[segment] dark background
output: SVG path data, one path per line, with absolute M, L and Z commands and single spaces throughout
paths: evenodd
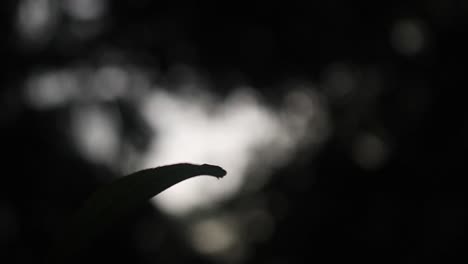
M 283 217 L 276 219 L 274 232 L 268 240 L 254 245 L 242 263 L 291 263 L 353 261 L 375 263 L 466 263 L 465 241 L 466 213 L 464 181 L 468 126 L 466 115 L 466 29 L 468 25 L 468 2 L 452 0 L 440 1 L 332 1 L 313 1 L 306 6 L 285 2 L 242 5 L 232 2 L 214 5 L 173 1 L 163 4 L 157 1 L 108 1 L 104 15 L 92 21 L 77 22 L 65 15 L 42 36 L 25 38 L 17 28 L 18 5 L 27 1 L 1 1 L 1 57 L 2 66 L 0 84 L 2 176 L 0 186 L 0 262 L 5 263 L 42 263 L 56 231 L 89 194 L 114 174 L 107 167 L 91 163 L 74 151 L 63 133 L 68 106 L 40 111 L 30 107 L 24 102 L 22 87 L 28 75 L 42 69 L 58 69 L 77 64 L 92 64 L 106 52 L 116 52 L 132 63 L 158 69 L 164 76 L 175 64 L 187 64 L 208 76 L 217 93 L 224 95 L 241 83 L 249 83 L 274 104 L 274 95 L 288 82 L 319 82 L 317 89 L 325 98 L 333 131 L 316 155 L 301 156 L 275 171 L 271 181 L 264 188 L 268 206 L 274 213 L 277 206 L 274 194 L 280 193 L 289 200 L 288 209 Z M 236 261 L 206 257 L 192 250 L 178 234 L 178 225 L 149 205 L 138 213 L 120 230 L 103 239 L 84 261 L 138 263 L 231 263 Z M 353 145 L 363 132 L 377 133 L 387 140 L 390 150 L 385 162 L 373 167 L 361 166 L 353 157 Z M 344 95 L 333 94 L 327 87 L 326 69 L 337 63 L 350 69 L 358 75 L 355 88 Z M 131 235 L 134 228 L 155 229 L 142 224 L 150 218 L 158 228 L 166 230 L 164 238 L 152 251 L 139 251 Z M 145 126 L 125 102 L 114 102 L 124 109 L 128 109 L 123 128 L 132 143 L 144 150 Z M 402 21 L 414 23 L 420 31 L 398 34 L 397 24 Z M 304 188 L 291 181 L 290 175 L 306 180 L 310 173 L 316 178 Z M 411 50 L 411 42 L 419 32 L 423 37 L 421 47 Z M 77 37 L 73 27 L 84 33 Z

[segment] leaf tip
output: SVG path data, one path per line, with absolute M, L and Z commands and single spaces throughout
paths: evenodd
M 210 175 L 214 176 L 219 179 L 223 177 L 227 174 L 226 170 L 219 166 L 207 164 L 202 164 L 201 167 L 204 172 L 208 175 Z

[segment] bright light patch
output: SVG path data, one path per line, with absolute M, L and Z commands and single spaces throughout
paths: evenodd
M 115 116 L 110 112 L 98 107 L 88 107 L 77 109 L 72 117 L 72 131 L 78 150 L 87 158 L 94 162 L 101 162 L 105 164 L 112 164 L 116 156 L 119 144 L 118 125 Z
M 52 1 L 50 0 L 24 0 L 19 3 L 18 11 L 17 24 L 18 30 L 22 37 L 30 41 L 41 41 L 45 39 L 50 31 L 52 25 L 54 24 L 57 13 L 55 12 L 57 11 Z
M 126 91 L 129 85 L 130 81 L 130 77 L 128 72 L 124 68 L 117 66 L 110 65 L 99 68 L 93 76 L 93 90 L 96 97 L 104 101 L 113 100 L 123 95 Z
M 42 109 L 59 106 L 69 101 L 78 94 L 78 90 L 76 76 L 67 72 L 50 72 L 34 76 L 29 79 L 26 85 L 25 96 L 30 105 L 38 109 Z
M 193 225 L 191 232 L 191 239 L 194 246 L 198 251 L 205 254 L 212 255 L 220 254 L 226 251 L 230 250 L 238 243 L 240 239 L 238 234 L 239 232 L 235 230 L 232 223 L 228 223 L 222 219 L 207 219 L 198 222 Z
M 66 12 L 73 17 L 79 20 L 93 20 L 98 18 L 103 15 L 107 8 L 107 2 L 103 0 L 65 0 L 64 3 L 64 7 Z
M 73 103 L 78 101 L 87 102 L 110 102 L 123 97 L 128 98 L 131 96 L 136 97 L 141 96 L 142 90 L 148 86 L 146 79 L 142 77 L 136 72 L 132 72 L 127 68 L 116 65 L 104 65 L 96 69 L 88 68 L 74 68 L 58 71 L 50 71 L 41 73 L 37 73 L 28 78 L 26 83 L 24 96 L 29 105 L 40 110 L 63 106 L 64 104 Z M 134 88 L 132 90 L 134 94 L 130 94 L 129 88 Z M 134 89 L 137 84 L 139 89 Z
M 196 208 L 211 206 L 236 194 L 244 184 L 248 184 L 275 167 L 283 164 L 293 153 L 298 144 L 305 143 L 303 139 L 309 126 L 306 125 L 317 112 L 313 103 L 309 99 L 298 96 L 308 94 L 295 91 L 285 97 L 297 103 L 294 107 L 290 105 L 279 111 L 274 111 L 261 104 L 249 89 L 239 89 L 222 103 L 216 103 L 204 92 L 200 91 L 197 97 L 172 94 L 162 90 L 156 90 L 147 100 L 143 107 L 143 112 L 148 122 L 156 132 L 156 137 L 141 167 L 153 167 L 161 165 L 181 162 L 202 163 L 218 164 L 227 170 L 228 175 L 217 183 L 212 178 L 200 177 L 181 183 L 158 195 L 154 200 L 159 207 L 170 214 L 179 215 L 189 212 Z M 250 169 L 255 169 L 255 174 L 249 174 Z M 262 165 L 254 165 L 257 161 Z
M 209 163 L 219 165 L 227 170 L 228 175 L 217 183 L 210 177 L 198 177 L 178 184 L 156 197 L 155 203 L 166 212 L 173 215 L 182 216 L 198 208 L 210 208 L 234 196 L 240 191 L 256 191 L 264 185 L 274 169 L 287 163 L 300 147 L 308 146 L 308 150 L 321 143 L 328 134 L 328 125 L 325 111 L 313 89 L 305 85 L 293 86 L 284 94 L 282 104 L 276 107 L 268 106 L 255 94 L 254 89 L 240 87 L 222 100 L 203 88 L 203 84 L 186 78 L 186 82 L 177 93 L 169 92 L 165 88 L 151 89 L 152 85 L 146 74 L 130 68 L 109 64 L 96 68 L 80 68 L 36 74 L 28 78 L 25 88 L 25 98 L 31 107 L 41 110 L 49 109 L 65 105 L 72 107 L 71 126 L 71 136 L 79 152 L 92 162 L 105 164 L 124 175 L 138 169 L 183 162 L 198 163 Z M 127 147 L 120 134 L 119 114 L 113 111 L 112 104 L 118 98 L 124 98 L 127 102 L 140 107 L 140 111 L 155 134 L 145 153 L 134 153 L 132 149 Z M 117 161 L 116 157 L 121 154 L 123 158 Z

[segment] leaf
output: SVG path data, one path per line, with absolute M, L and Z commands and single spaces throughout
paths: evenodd
M 137 206 L 170 187 L 182 181 L 196 176 L 205 175 L 221 178 L 226 175 L 226 171 L 220 167 L 208 164 L 198 165 L 186 163 L 170 165 L 142 170 L 116 180 L 110 184 L 99 189 L 93 194 L 89 198 L 73 218 L 70 224 L 52 252 L 56 259 L 63 261 L 64 258 L 71 257 L 83 249 L 105 231 L 108 226 L 123 216 Z

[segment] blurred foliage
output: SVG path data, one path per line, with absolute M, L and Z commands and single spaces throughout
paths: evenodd
M 184 225 L 149 205 L 133 215 L 123 230 L 104 238 L 90 255 L 91 262 L 164 263 L 237 263 L 334 261 L 458 263 L 465 262 L 466 196 L 464 186 L 467 125 L 464 93 L 468 2 L 456 0 L 440 1 L 322 1 L 301 5 L 278 3 L 241 5 L 237 3 L 211 4 L 149 1 L 7 0 L 0 3 L 2 38 L 0 49 L 3 65 L 0 81 L 0 116 L 3 175 L 0 192 L 0 258 L 6 263 L 41 263 L 56 233 L 90 193 L 121 173 L 109 163 L 132 169 L 133 164 L 122 164 L 127 149 L 143 154 L 153 134 L 135 105 L 138 101 L 131 95 L 108 97 L 115 90 L 99 95 L 87 74 L 108 66 L 144 72 L 150 79 L 171 87 L 185 81 L 176 67 L 184 64 L 196 70 L 196 78 L 224 98 L 238 86 L 249 85 L 274 108 L 291 87 L 305 84 L 318 94 L 329 119 L 330 130 L 318 149 L 303 149 L 286 164 L 271 171 L 271 177 L 258 192 L 240 194 L 217 211 L 215 220 L 198 215 L 191 215 L 193 226 Z M 70 117 L 75 116 L 77 107 L 89 107 L 91 113 L 120 113 L 112 128 L 122 145 L 108 147 L 114 156 L 101 155 L 108 164 L 86 159 L 71 139 Z M 38 98 L 28 92 L 28 81 L 49 72 L 61 73 L 44 81 L 47 92 L 59 81 L 75 75 L 78 89 L 72 102 L 55 96 L 56 107 L 40 108 L 27 98 Z M 205 230 L 226 230 L 244 239 L 242 244 L 233 243 L 230 252 L 216 256 L 204 255 L 215 247 L 196 235 Z M 193 234 L 192 239 L 205 248 L 194 249 L 185 234 Z M 99 118 L 82 121 L 101 123 Z M 230 241 L 228 237 L 218 237 L 218 241 Z M 145 87 L 144 82 L 134 86 Z

